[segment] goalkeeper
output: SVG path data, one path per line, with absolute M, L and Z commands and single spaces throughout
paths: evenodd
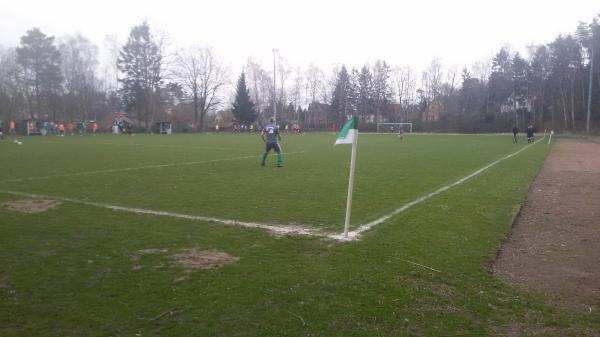
M 265 142 L 266 146 L 265 152 L 263 155 L 261 165 L 264 167 L 267 156 L 272 148 L 276 153 L 277 161 L 277 167 L 282 167 L 282 158 L 281 149 L 278 143 L 278 139 L 280 141 L 282 140 L 279 132 L 279 128 L 275 125 L 275 121 L 272 117 L 269 122 L 263 129 L 261 132 L 261 139 Z

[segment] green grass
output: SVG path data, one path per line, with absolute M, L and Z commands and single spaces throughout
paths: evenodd
M 494 336 L 515 326 L 523 327 L 524 335 L 542 331 L 547 335 L 598 335 L 600 324 L 596 316 L 551 307 L 541 295 L 508 286 L 490 275 L 486 267 L 510 229 L 510 220 L 547 153 L 548 146 L 539 143 L 470 180 L 420 204 L 366 233 L 361 241 L 344 243 L 309 237 L 274 237 L 264 231 L 163 217 L 147 216 L 68 203 L 40 214 L 26 214 L 0 209 L 0 336 L 440 336 L 445 335 Z M 300 223 L 331 232 L 342 231 L 349 163 L 350 146 L 332 147 L 332 134 L 311 134 L 303 136 L 284 136 L 285 168 L 277 169 L 272 156 L 266 168 L 259 165 L 262 144 L 256 135 L 196 135 L 113 137 L 25 137 L 20 147 L 6 140 L 0 144 L 0 189 L 65 197 L 116 205 L 266 223 Z M 509 136 L 437 136 L 405 135 L 403 142 L 392 136 L 364 135 L 360 139 L 352 220 L 353 227 L 381 216 L 410 201 L 450 183 L 524 146 L 511 144 Z M 217 269 L 188 272 L 172 261 L 171 254 L 187 248 L 218 249 L 240 258 L 237 263 Z M 67 176 L 80 172 L 246 157 L 250 158 L 147 169 Z M 141 256 L 139 261 L 130 257 L 146 248 L 168 249 L 168 253 Z M 0 203 L 23 198 L 0 193 Z M 60 177 L 15 182 L 10 180 L 60 175 Z M 411 264 L 407 260 L 438 269 L 440 273 Z M 171 309 L 174 313 L 154 319 Z

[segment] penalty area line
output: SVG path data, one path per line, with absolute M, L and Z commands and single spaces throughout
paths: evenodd
M 326 237 L 318 230 L 305 225 L 292 225 L 270 224 L 243 221 L 232 219 L 225 219 L 212 217 L 193 215 L 164 211 L 114 205 L 107 204 L 64 197 L 35 194 L 8 190 L 0 190 L 0 193 L 23 197 L 38 199 L 48 199 L 112 210 L 145 215 L 149 215 L 176 218 L 195 221 L 200 221 L 220 224 L 230 226 L 235 226 L 260 229 L 265 230 L 275 235 L 298 235 L 318 237 Z
M 343 233 L 328 236 L 333 239 L 350 241 L 358 239 L 362 233 L 384 222 L 418 204 L 440 194 L 477 176 L 492 167 L 505 160 L 515 156 L 541 141 L 544 140 L 545 136 L 543 138 L 516 151 L 506 156 L 494 161 L 487 165 L 460 179 L 452 183 L 442 187 L 430 193 L 405 204 L 391 212 L 379 218 L 365 224 L 360 225 L 356 230 L 348 232 L 348 236 L 346 239 Z

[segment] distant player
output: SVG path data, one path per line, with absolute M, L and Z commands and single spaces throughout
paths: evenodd
M 3 127 L 3 123 L 1 119 L 0 120 L 0 139 L 3 140 L 4 140 Z
M 85 127 L 84 122 L 80 121 L 76 124 L 77 132 L 80 136 L 84 136 L 83 135 L 85 131 Z
M 528 143 L 533 143 L 534 141 L 534 128 L 531 124 L 527 127 L 526 131 Z
M 277 155 L 277 167 L 282 167 L 282 158 L 281 149 L 278 143 L 278 139 L 280 141 L 282 140 L 279 132 L 279 128 L 274 124 L 275 122 L 272 117 L 269 122 L 263 129 L 261 132 L 261 139 L 265 142 L 266 146 L 265 152 L 262 158 L 261 165 L 264 167 L 267 156 L 271 149 L 275 151 Z
M 513 141 L 511 142 L 515 143 L 518 143 L 518 140 L 517 135 L 519 131 L 518 127 L 515 125 L 512 130 L 513 134 Z
M 400 128 L 397 135 L 400 140 L 403 140 L 403 135 L 404 133 L 402 128 Z
M 10 134 L 16 134 L 15 122 L 11 120 L 9 126 L 10 126 L 9 131 Z

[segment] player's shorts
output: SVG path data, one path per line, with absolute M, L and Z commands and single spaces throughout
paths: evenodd
M 278 143 L 266 143 L 266 150 L 265 150 L 267 153 L 272 149 L 277 153 L 279 154 L 281 152 L 280 147 Z

